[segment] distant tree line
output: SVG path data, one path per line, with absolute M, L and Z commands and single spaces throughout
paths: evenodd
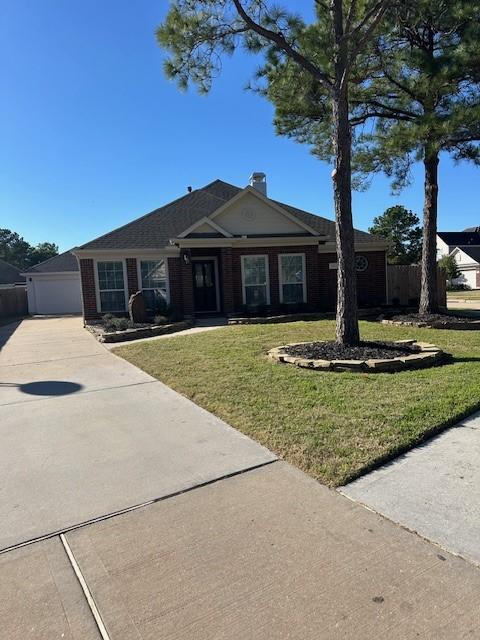
M 33 246 L 17 233 L 5 228 L 0 230 L 0 258 L 20 269 L 26 269 L 59 254 L 58 245 L 50 242 L 43 242 Z

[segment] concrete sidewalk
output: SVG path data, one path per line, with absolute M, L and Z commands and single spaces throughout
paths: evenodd
M 444 548 L 480 565 L 480 413 L 453 427 L 381 468 L 340 489 L 342 493 L 429 539 L 439 544 Z
M 236 476 L 135 511 L 66 534 L 67 540 L 99 610 L 111 640 L 221 640 L 321 640 L 386 638 L 390 640 L 475 638 L 480 626 L 480 573 L 476 568 L 326 488 L 285 463 L 279 462 Z

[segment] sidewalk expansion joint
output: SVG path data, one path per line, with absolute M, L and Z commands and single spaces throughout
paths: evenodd
M 278 461 L 278 457 L 258 464 L 235 471 L 213 479 L 207 480 L 201 483 L 150 500 L 106 514 L 92 518 L 88 520 L 18 543 L 11 545 L 0 550 L 0 555 L 48 539 L 78 530 L 87 526 L 113 518 L 117 516 L 141 509 L 145 507 L 177 497 L 182 495 L 220 482 L 270 465 Z
M 100 634 L 103 640 L 110 640 L 110 635 L 109 635 L 98 608 L 84 576 L 76 560 L 72 550 L 64 534 L 60 534 L 59 536 L 74 572 L 80 585 L 99 631 Z

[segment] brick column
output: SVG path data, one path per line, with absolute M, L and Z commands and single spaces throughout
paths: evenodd
M 95 286 L 94 267 L 93 259 L 79 259 L 82 293 L 84 317 L 86 321 L 96 319 L 100 316 L 97 310 L 97 306 Z
M 126 258 L 127 284 L 127 288 L 129 297 L 139 291 L 139 287 L 137 267 L 137 262 L 136 258 Z
M 187 316 L 192 316 L 194 313 L 194 301 L 193 280 L 192 265 L 190 260 L 186 263 L 182 255 L 180 258 L 181 280 L 182 286 L 183 312 Z M 190 258 L 191 254 L 189 250 L 182 250 L 182 254 L 186 254 Z
M 233 274 L 232 250 L 229 246 L 221 249 L 221 272 L 222 290 L 223 312 L 227 314 L 234 312 L 234 297 Z
M 320 309 L 321 303 L 320 278 L 320 270 L 318 249 L 317 245 L 312 247 L 306 247 L 305 255 L 306 269 L 307 306 L 313 310 Z
M 167 259 L 168 269 L 169 289 L 170 297 L 170 304 L 174 309 L 183 314 L 184 312 L 183 306 L 182 283 L 181 260 L 179 257 L 170 257 Z

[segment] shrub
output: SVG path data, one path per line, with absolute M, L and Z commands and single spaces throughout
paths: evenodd
M 471 287 L 467 284 L 463 283 L 460 283 L 456 284 L 448 284 L 447 287 L 447 291 L 470 291 Z
M 174 308 L 169 305 L 167 309 L 167 316 L 170 323 L 178 322 L 183 320 L 183 315 L 179 310 Z
M 169 318 L 166 317 L 168 316 L 162 315 L 155 315 L 154 320 L 154 324 L 159 325 L 167 324 L 169 322 Z
M 111 314 L 106 314 L 102 317 L 104 330 L 107 332 L 122 331 L 127 329 L 131 327 L 132 325 L 131 321 L 126 318 L 116 317 Z

